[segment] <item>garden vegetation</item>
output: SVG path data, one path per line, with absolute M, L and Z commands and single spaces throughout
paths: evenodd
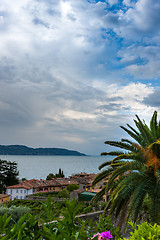
M 5 240 L 32 240 L 30 239 L 39 240 L 85 240 L 97 239 L 127 240 L 123 238 L 118 228 L 113 227 L 110 216 L 104 217 L 100 214 L 99 220 L 95 222 L 84 220 L 86 221 L 76 218 L 79 205 L 75 199 L 71 202 L 67 200 L 64 207 L 62 217 L 56 221 L 53 221 L 53 203 L 49 197 L 45 203 L 42 204 L 46 214 L 39 220 L 36 215 L 28 213 L 21 216 L 17 222 L 13 222 L 12 215 L 8 217 L 6 213 L 0 217 L 0 239 Z M 130 240 L 160 240 L 160 226 L 156 224 L 152 225 L 147 223 L 143 223 L 140 225 L 135 224 L 137 223 L 129 222 L 133 229 Z

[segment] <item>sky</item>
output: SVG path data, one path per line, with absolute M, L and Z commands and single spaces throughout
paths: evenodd
M 103 142 L 107 140 L 119 140 L 127 134 L 119 127 L 128 123 L 134 126 L 135 113 L 148 123 L 154 111 L 160 112 L 160 10 L 160 0 L 109 0 L 102 1 L 88 0 L 1 0 L 0 7 L 0 145 L 22 144 L 31 147 L 57 147 L 75 150 L 92 155 L 99 155 L 102 151 L 107 151 L 108 147 Z

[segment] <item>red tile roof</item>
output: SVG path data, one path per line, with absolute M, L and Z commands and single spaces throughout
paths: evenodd
M 27 184 L 21 184 L 21 183 L 16 185 L 10 186 L 5 187 L 8 189 L 18 189 L 23 188 L 28 190 L 34 188 L 32 186 L 28 187 L 30 186 L 27 186 Z
M 39 179 L 41 180 L 34 179 L 22 181 L 19 181 L 19 184 L 11 186 L 6 187 L 9 188 L 14 189 L 18 188 L 22 188 L 29 189 L 34 188 L 34 189 L 42 187 L 52 187 L 50 186 L 57 187 L 67 186 L 70 184 L 83 184 L 89 187 L 91 184 L 93 180 L 96 176 L 98 174 L 94 174 L 82 173 L 80 174 L 75 175 L 68 177 L 70 178 L 54 178 L 50 180 Z

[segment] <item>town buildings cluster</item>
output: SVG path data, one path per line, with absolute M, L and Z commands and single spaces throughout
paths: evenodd
M 40 179 L 41 180 L 34 179 L 22 181 L 19 181 L 19 184 L 11 186 L 6 187 L 6 194 L 10 196 L 10 200 L 17 199 L 24 199 L 29 195 L 37 193 L 46 192 L 58 192 L 65 189 L 67 190 L 67 186 L 71 184 L 74 184 L 79 186 L 79 190 L 82 191 L 86 191 L 97 192 L 104 184 L 104 182 L 99 183 L 99 185 L 94 188 L 91 187 L 93 181 L 96 176 L 96 174 L 81 173 L 79 174 L 73 175 L 67 178 L 54 178 L 50 180 L 48 180 Z

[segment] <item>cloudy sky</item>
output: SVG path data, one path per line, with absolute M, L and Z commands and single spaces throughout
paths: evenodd
M 104 140 L 120 140 L 124 133 L 119 126 L 128 123 L 132 124 L 136 113 L 148 122 L 156 108 L 160 113 L 160 1 L 156 0 L 78 0 L 1 0 L 0 7 L 0 137 L 0 144 L 22 144 L 32 147 L 59 147 L 77 150 L 89 154 L 99 154 L 108 148 L 104 144 Z

